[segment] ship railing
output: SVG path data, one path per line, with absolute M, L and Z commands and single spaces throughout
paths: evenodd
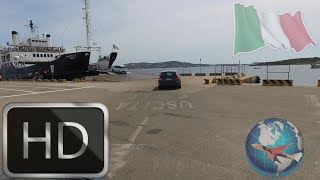
M 4 48 L 6 49 L 2 50 L 2 53 L 19 52 L 49 52 L 58 53 L 62 53 L 66 50 L 62 47 L 38 47 L 22 46 L 17 46 L 19 47 L 8 48 Z

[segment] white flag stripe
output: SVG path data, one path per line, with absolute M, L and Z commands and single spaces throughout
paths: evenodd
M 281 26 L 279 17 L 277 13 L 275 12 L 264 12 L 260 10 L 257 10 L 257 13 L 260 20 L 262 37 L 265 42 L 266 45 L 269 45 L 274 48 L 278 48 L 282 47 L 283 49 L 288 50 L 292 49 L 290 42 L 288 39 Z

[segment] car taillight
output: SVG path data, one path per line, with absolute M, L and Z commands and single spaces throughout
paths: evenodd
M 176 74 L 176 80 L 179 80 L 180 78 L 178 74 Z
M 161 74 L 159 77 L 159 80 L 162 80 L 163 78 L 163 76 Z

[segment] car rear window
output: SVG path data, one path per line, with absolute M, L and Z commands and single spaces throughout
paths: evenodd
M 161 74 L 162 76 L 171 77 L 176 75 L 176 73 L 174 72 L 162 72 Z

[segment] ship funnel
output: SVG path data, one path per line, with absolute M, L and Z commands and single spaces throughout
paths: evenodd
M 46 37 L 47 42 L 47 46 L 50 47 L 52 46 L 50 34 L 47 34 Z
M 16 46 L 19 45 L 18 34 L 16 31 L 12 31 L 12 44 Z

